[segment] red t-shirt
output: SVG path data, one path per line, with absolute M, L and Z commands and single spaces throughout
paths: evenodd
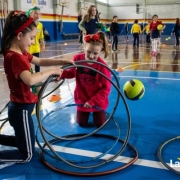
M 10 98 L 12 102 L 21 103 L 36 103 L 38 99 L 37 95 L 33 94 L 29 85 L 27 85 L 20 79 L 20 75 L 24 70 L 30 71 L 30 63 L 33 57 L 32 55 L 26 52 L 22 54 L 20 54 L 10 50 L 8 50 L 5 52 L 4 59 L 4 63 L 5 73 L 7 78 L 10 91 Z
M 156 21 L 158 22 L 151 22 L 150 25 L 150 30 L 157 30 L 157 26 L 160 24 L 164 26 L 164 24 L 160 21 Z
M 96 72 L 87 68 L 80 68 L 78 67 L 77 69 L 73 68 L 65 71 L 63 71 L 62 78 L 74 78 L 75 76 L 76 81 L 76 85 L 74 93 L 74 99 L 76 104 L 84 104 L 87 102 L 92 106 L 97 106 L 104 110 L 106 110 L 106 109 L 108 105 L 108 96 L 110 92 L 111 84 L 108 80 L 106 80 L 103 76 Z M 94 63 L 92 64 L 85 63 L 81 63 L 78 65 L 83 65 L 91 67 L 101 72 L 109 78 L 111 79 L 111 75 L 109 71 L 109 70 L 102 66 Z M 81 106 L 76 107 L 79 111 L 83 111 L 88 112 L 98 111 L 97 109 L 91 108 L 85 108 Z M 75 63 L 76 61 L 85 60 L 85 54 L 83 53 L 84 54 L 75 55 L 74 58 Z M 96 60 L 103 64 L 107 65 L 100 57 Z

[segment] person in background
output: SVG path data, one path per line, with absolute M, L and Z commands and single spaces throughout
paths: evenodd
M 32 17 L 37 26 L 37 33 L 34 44 L 32 44 L 29 48 L 30 55 L 31 54 L 35 56 L 38 57 L 40 56 L 40 52 L 44 52 L 45 50 L 45 44 L 44 39 L 43 26 L 41 22 L 39 22 L 39 19 L 41 15 L 40 8 L 36 6 L 32 8 L 27 11 L 26 14 L 28 17 Z M 35 72 L 40 72 L 40 66 L 35 65 Z
M 112 41 L 112 51 L 119 51 L 118 48 L 118 36 L 120 32 L 119 28 L 119 24 L 116 22 L 118 22 L 118 18 L 115 14 L 115 16 L 113 16 L 113 21 L 110 26 L 110 30 L 112 38 L 113 38 Z
M 89 114 L 93 111 L 93 118 L 95 126 L 98 127 L 102 126 L 106 120 L 106 116 L 105 111 L 108 106 L 108 96 L 110 92 L 111 83 L 100 74 L 92 70 L 87 68 L 81 67 L 63 71 L 62 78 L 75 78 L 76 82 L 76 85 L 74 93 L 74 99 L 76 104 L 82 104 L 82 106 L 77 106 L 77 122 L 81 127 L 86 127 L 88 123 Z M 107 66 L 107 65 L 104 61 L 100 56 L 101 52 L 105 53 L 106 58 L 108 54 L 108 41 L 105 34 L 102 32 L 98 32 L 95 34 L 89 34 L 84 37 L 85 45 L 85 53 L 75 55 L 73 60 L 76 62 L 84 60 L 89 60 L 93 63 L 83 63 L 83 65 L 93 68 L 99 71 L 106 76 L 111 79 L 111 76 L 109 70 L 102 66 L 92 62 L 96 61 L 101 63 Z M 95 106 L 96 106 L 103 110 L 92 108 Z
M 146 43 L 150 43 L 150 22 L 152 21 L 148 21 L 148 23 L 144 28 L 142 32 L 146 31 Z
M 179 48 L 179 35 L 180 27 L 180 23 L 179 18 L 176 18 L 175 24 L 173 29 L 172 32 L 173 36 L 174 35 L 175 39 L 176 43 L 175 41 L 175 46 L 173 47 L 178 48 Z
M 80 22 L 81 22 L 82 18 L 82 9 L 80 9 L 78 13 L 78 18 L 77 16 L 78 23 L 78 27 Z M 79 40 L 79 42 L 82 46 L 83 42 L 83 37 L 81 29 L 79 33 L 80 33 Z
M 137 46 L 138 49 L 139 47 L 139 34 L 141 34 L 142 30 L 141 32 L 141 28 L 139 24 L 138 25 L 138 21 L 137 18 L 134 22 L 134 23 L 131 29 L 131 34 L 133 34 L 134 41 L 133 42 L 133 47 Z
M 49 34 L 47 30 L 48 29 L 43 28 L 44 38 L 45 41 L 48 42 L 46 41 L 51 41 L 50 35 Z
M 91 34 L 95 34 L 98 30 L 98 23 L 99 21 L 97 15 L 97 9 L 95 5 L 91 5 L 88 9 L 86 14 L 83 17 L 81 21 L 78 26 L 81 31 L 82 31 L 83 35 Z
M 126 23 L 125 26 L 125 40 L 128 41 L 128 34 L 129 32 L 128 27 L 128 23 Z
M 166 26 L 160 21 L 158 21 L 158 15 L 155 14 L 154 16 L 153 14 L 152 21 L 150 24 L 150 28 L 151 34 L 150 33 L 151 39 L 152 50 L 151 54 L 154 56 L 158 55 L 157 54 L 158 44 L 160 41 L 160 32 L 163 31 Z M 160 30 L 158 30 L 157 27 L 158 25 L 162 25 L 164 27 Z
M 110 24 L 106 24 L 106 34 L 110 42 L 111 38 L 110 27 Z

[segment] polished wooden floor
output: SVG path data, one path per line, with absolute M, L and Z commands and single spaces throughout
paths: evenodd
M 119 70 L 119 72 L 115 71 L 121 86 L 121 92 L 125 82 L 130 79 L 139 79 L 144 83 L 145 89 L 145 95 L 141 100 L 135 101 L 127 100 L 131 115 L 132 123 L 131 135 L 129 141 L 139 151 L 139 157 L 135 164 L 125 170 L 105 176 L 93 177 L 76 177 L 57 173 L 43 165 L 39 158 L 39 153 L 37 152 L 34 159 L 29 163 L 22 165 L 15 165 L 0 169 L 0 179 L 7 179 L 11 178 L 19 180 L 24 179 L 96 179 L 117 179 L 118 177 L 129 180 L 136 179 L 158 179 L 162 180 L 167 179 L 179 179 L 179 176 L 167 170 L 159 161 L 157 157 L 157 148 L 165 141 L 180 134 L 179 129 L 180 125 L 179 121 L 180 117 L 179 111 L 180 107 L 179 103 L 180 99 L 179 93 L 180 89 L 180 70 L 179 66 L 180 50 L 174 48 L 174 41 L 173 37 L 166 36 L 162 36 L 161 41 L 162 44 L 158 47 L 158 52 L 157 56 L 151 56 L 151 49 L 150 44 L 146 44 L 145 37 L 140 37 L 140 48 L 133 48 L 132 42 L 133 42 L 132 36 L 129 36 L 129 41 L 126 42 L 123 36 L 119 36 L 119 52 L 113 52 L 109 51 L 109 55 L 105 60 L 111 69 Z M 90 132 L 92 128 L 83 129 L 77 126 L 75 122 L 75 115 L 76 113 L 74 108 L 70 108 L 63 111 L 57 112 L 45 119 L 45 126 L 54 133 L 62 136 L 63 135 Z M 45 52 L 41 54 L 41 57 L 54 58 L 68 58 L 72 59 L 73 55 L 82 52 L 80 45 L 78 44 L 78 40 L 73 41 L 55 42 L 47 43 Z M 73 103 L 73 89 L 76 83 L 72 80 L 66 82 L 61 88 L 55 91 L 55 93 L 61 95 L 62 99 L 60 103 L 51 103 L 46 99 L 43 100 L 43 109 L 42 113 L 45 115 L 52 109 L 61 104 Z M 74 153 L 79 153 L 83 156 L 70 157 L 70 159 L 79 158 L 90 157 L 90 151 L 96 153 L 102 150 L 106 147 L 102 146 L 112 142 L 104 140 L 98 143 L 91 138 L 87 143 L 83 141 L 75 143 Z M 1 100 L 0 105 L 1 110 L 9 100 L 9 91 L 3 68 L 3 60 L 1 57 L 0 62 L 0 86 L 0 96 Z M 120 125 L 121 133 L 121 138 L 125 138 L 127 127 L 127 117 L 121 100 L 114 117 Z M 167 164 L 171 158 L 175 162 L 179 156 L 179 141 L 168 147 L 165 152 Z M 112 88 L 110 96 L 110 103 L 107 111 L 111 112 L 113 108 L 113 104 L 116 99 L 116 91 Z M 111 123 L 101 132 L 116 136 L 116 129 Z M 1 133 L 12 134 L 13 132 L 8 123 L 2 128 Z M 109 168 L 114 167 L 125 162 L 120 160 L 118 163 L 111 163 L 105 168 L 105 172 Z M 70 169 L 74 171 L 74 169 L 63 164 L 59 164 L 60 168 Z M 132 154 L 125 151 L 122 156 L 128 159 Z M 7 116 L 7 110 L 5 110 L 0 117 L 3 118 Z M 36 126 L 37 127 L 36 115 L 32 115 Z M 57 162 L 47 159 L 54 164 L 58 164 Z M 99 170 L 104 172 L 104 166 Z M 63 116 L 63 121 L 58 119 Z M 56 87 L 53 83 L 50 87 Z M 92 148 L 97 146 L 97 150 Z M 79 151 L 83 148 L 83 152 Z M 40 141 L 43 139 L 40 136 Z M 86 171 L 91 173 L 91 170 Z M 61 151 L 59 148 L 57 151 Z M 77 171 L 83 171 L 78 169 Z M 38 146 L 36 146 L 38 151 Z

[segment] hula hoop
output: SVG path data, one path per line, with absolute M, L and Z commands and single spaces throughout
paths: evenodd
M 92 159 L 87 161 L 83 161 L 83 162 L 87 162 L 91 161 L 95 159 L 99 159 L 106 155 L 108 153 L 114 148 L 117 143 L 120 136 L 120 128 L 118 124 L 114 119 L 113 117 L 112 119 L 114 122 L 117 128 L 117 132 L 118 134 L 115 142 L 110 148 L 110 149 L 103 153 L 97 156 L 92 158 Z M 38 139 L 36 135 L 36 141 L 41 150 L 48 155 L 55 159 L 57 159 L 56 157 L 51 155 L 48 151 L 49 150 L 45 150 L 41 144 L 40 144 Z M 72 104 L 68 105 L 62 107 L 64 108 L 73 106 L 83 106 L 83 104 Z M 64 140 L 64 138 L 62 137 L 58 137 L 54 135 L 51 136 L 55 137 L 56 140 Z M 42 121 L 43 120 L 48 116 L 57 110 L 54 110 L 50 112 L 44 117 L 43 117 Z M 103 110 L 97 107 L 93 107 L 95 108 L 103 111 Z M 55 108 L 59 110 L 60 109 L 62 109 L 61 105 L 59 108 Z M 52 134 L 50 133 L 46 130 L 45 132 L 46 132 L 50 135 Z M 72 139 L 75 140 L 77 140 L 77 136 L 76 135 L 76 139 Z M 37 129 L 36 133 L 37 135 L 38 127 Z M 108 114 L 107 112 L 104 113 Z M 69 141 L 70 138 L 68 138 Z M 69 137 L 71 136 L 67 136 Z M 69 160 L 68 162 L 70 162 Z M 77 161 L 76 162 L 77 164 Z
M 162 151 L 165 146 L 169 143 L 176 140 L 180 140 L 180 136 L 176 136 L 178 137 L 172 138 L 163 143 L 158 149 L 158 157 L 160 161 L 166 168 L 175 173 L 179 175 L 180 175 L 180 172 L 178 171 L 177 171 L 171 167 L 166 163 L 162 157 Z
M 138 153 L 137 151 L 131 144 L 127 143 L 127 146 L 131 148 L 133 151 L 135 155 L 133 159 L 132 159 L 126 164 L 120 167 L 110 170 L 101 172 L 97 172 L 93 173 L 94 172 L 88 173 L 82 173 L 67 171 L 57 168 L 48 163 L 45 159 L 43 155 L 43 151 L 40 152 L 40 157 L 43 163 L 48 167 L 53 170 L 57 172 L 66 174 L 76 176 L 88 176 L 88 177 L 92 176 L 96 176 L 105 175 L 120 171 L 128 167 L 134 163 L 138 158 Z M 113 136 L 101 134 L 95 134 L 92 136 L 97 137 L 103 137 L 111 139 L 115 139 L 115 137 Z M 70 137 L 73 136 L 82 136 L 80 135 L 84 136 L 84 134 L 73 134 L 75 135 L 70 135 Z M 123 143 L 125 142 L 121 139 L 118 140 L 118 141 Z M 44 149 L 46 146 L 46 144 L 44 144 Z M 107 160 L 106 164 L 108 162 Z
M 67 161 L 58 155 L 54 150 L 47 140 L 45 136 L 43 130 L 46 129 L 42 126 L 40 117 L 40 113 L 39 108 L 40 104 L 38 101 L 36 108 L 38 122 L 40 131 L 43 138 L 45 142 L 48 147 L 54 154 L 57 158 L 58 159 L 74 167 L 81 168 L 92 168 L 100 166 L 104 164 L 117 158 L 122 152 L 125 148 L 128 142 L 129 137 L 130 133 L 130 126 L 131 128 L 130 122 L 131 122 L 129 110 L 126 102 L 124 97 L 120 91 L 119 88 L 119 83 L 116 76 L 112 70 L 105 65 L 96 61 L 93 61 L 93 63 L 96 63 L 101 65 L 108 69 L 114 76 L 117 82 L 118 86 L 118 87 L 107 77 L 103 74 L 97 70 L 92 68 L 88 66 L 80 65 L 72 65 L 64 67 L 63 68 L 64 70 L 70 68 L 76 68 L 81 67 L 90 69 L 98 73 L 108 80 L 114 86 L 118 92 L 118 101 L 116 101 L 116 105 L 112 113 L 107 121 L 102 126 L 92 133 L 86 134 L 80 138 L 65 138 L 65 140 L 81 139 L 92 135 L 99 131 L 102 128 L 106 125 L 114 114 L 118 104 L 119 100 L 119 96 L 121 96 L 123 101 L 126 108 L 127 113 L 128 117 L 128 129 L 127 133 L 126 138 L 121 149 L 120 149 L 116 155 L 111 158 L 107 159 L 106 162 L 104 162 L 91 166 L 85 166 L 87 167 L 82 166 L 78 166 L 71 163 Z M 48 84 L 54 76 L 50 76 L 45 82 L 42 87 L 39 93 L 39 99 L 41 99 L 43 93 Z M 83 61 L 78 61 L 77 64 L 81 63 L 88 62 L 92 63 L 92 61 L 86 60 L 81 60 Z

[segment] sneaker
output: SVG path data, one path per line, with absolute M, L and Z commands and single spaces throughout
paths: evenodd
M 151 55 L 154 55 L 154 51 L 153 52 L 152 50 Z
M 156 52 L 154 51 L 152 51 L 151 54 L 153 56 L 155 56 Z
M 156 56 L 157 54 L 157 52 L 153 51 L 153 54 L 151 55 Z

